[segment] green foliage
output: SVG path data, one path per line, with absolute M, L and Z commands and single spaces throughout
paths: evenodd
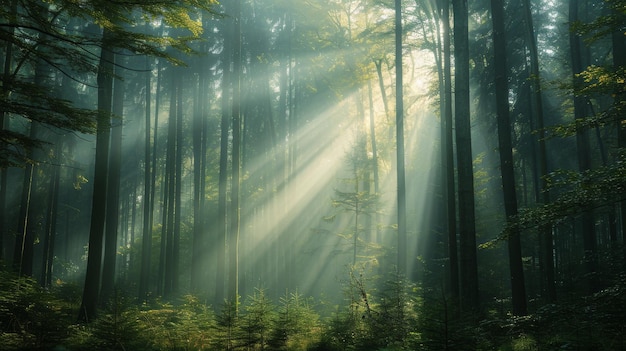
M 383 284 L 378 302 L 377 309 L 370 327 L 372 331 L 373 338 L 387 347 L 391 346 L 405 349 L 408 345 L 409 335 L 414 328 L 417 319 L 414 297 L 408 293 L 412 290 L 412 285 L 404 278 L 394 271 L 388 279 Z
M 591 296 L 565 301 L 558 304 L 549 304 L 540 308 L 533 314 L 523 317 L 492 318 L 481 322 L 478 330 L 480 342 L 479 350 L 618 350 L 622 350 L 626 341 L 623 335 L 623 316 L 626 315 L 624 293 L 626 286 L 623 276 L 614 285 Z
M 141 312 L 141 318 L 142 330 L 147 334 L 152 336 L 149 344 L 156 348 L 162 348 L 170 350 L 209 350 L 214 341 L 215 331 L 216 326 L 215 317 L 210 307 L 205 304 L 200 302 L 197 297 L 190 295 L 184 295 L 177 305 L 165 304 L 160 305 L 155 308 L 145 310 Z
M 56 345 L 64 338 L 72 319 L 73 312 L 68 305 L 51 292 L 43 289 L 32 278 L 20 277 L 13 273 L 5 270 L 0 270 L 0 344 L 3 350 L 15 350 L 43 348 L 50 348 Z
M 614 32 L 623 32 L 623 25 L 626 15 L 626 1 L 622 0 L 605 0 L 604 2 L 605 14 L 588 23 L 579 22 L 574 24 L 572 29 L 577 33 L 586 36 L 587 43 L 592 43 Z
M 0 341 L 3 350 L 59 349 L 78 350 L 324 350 L 466 350 L 469 344 L 477 350 L 527 351 L 534 350 L 569 350 L 592 349 L 612 351 L 622 350 L 626 342 L 623 331 L 623 317 L 626 313 L 626 276 L 622 275 L 598 293 L 543 306 L 529 316 L 513 317 L 498 313 L 488 314 L 478 323 L 456 316 L 452 305 L 442 296 L 434 294 L 418 299 L 424 292 L 414 288 L 398 275 L 392 275 L 380 285 L 379 290 L 367 288 L 362 276 L 352 275 L 347 291 L 351 292 L 350 304 L 337 308 L 336 312 L 321 322 L 309 299 L 296 292 L 283 296 L 278 306 L 274 305 L 262 288 L 246 299 L 239 316 L 233 303 L 226 303 L 216 317 L 210 307 L 190 295 L 183 296 L 175 306 L 170 303 L 138 306 L 121 291 L 116 294 L 95 320 L 88 324 L 73 324 L 77 305 L 73 286 L 60 283 L 48 291 L 41 289 L 35 281 L 1 270 L 0 275 Z
M 136 1 L 128 2 L 55 0 L 42 2 L 26 1 L 16 1 L 16 10 L 7 5 L 0 8 L 0 19 L 3 29 L 0 33 L 0 40 L 7 49 L 3 53 L 7 71 L 3 72 L 0 93 L 0 113 L 3 119 L 8 116 L 19 116 L 30 122 L 35 121 L 66 131 L 89 133 L 95 132 L 97 112 L 89 109 L 79 108 L 72 102 L 62 98 L 66 91 L 72 90 L 69 83 L 59 89 L 55 76 L 66 77 L 85 86 L 94 86 L 86 75 L 95 75 L 99 69 L 98 50 L 107 45 L 139 55 L 146 55 L 163 58 L 176 65 L 183 65 L 184 61 L 179 54 L 192 54 L 191 43 L 199 40 L 203 29 L 200 19 L 202 13 L 211 12 L 217 1 Z M 14 130 L 0 130 L 0 168 L 18 166 L 31 161 L 28 156 L 29 150 L 43 146 L 43 141 Z M 169 31 L 144 31 L 146 23 L 158 21 L 169 27 Z M 97 30 L 76 29 L 78 20 L 100 26 Z M 103 28 L 109 29 L 110 43 L 104 43 L 100 33 Z M 174 48 L 178 53 L 165 49 Z
M 622 155 L 617 161 L 609 165 L 579 173 L 571 171 L 556 171 L 550 174 L 548 178 L 549 190 L 558 194 L 552 202 L 537 207 L 521 209 L 518 215 L 510 221 L 502 234 L 495 239 L 479 246 L 482 248 L 491 248 L 495 243 L 507 238 L 510 230 L 515 226 L 523 229 L 532 228 L 544 225 L 555 225 L 568 218 L 586 211 L 610 205 L 623 200 L 623 194 L 626 187 L 626 160 Z
M 239 319 L 237 313 L 237 306 L 235 301 L 225 300 L 220 311 L 216 317 L 217 326 L 216 327 L 216 337 L 214 342 L 214 346 L 216 349 L 227 350 L 233 350 L 236 346 L 237 341 L 239 337 L 238 329 L 239 323 Z
M 96 319 L 89 324 L 84 326 L 76 326 L 80 331 L 78 340 L 71 338 L 70 345 L 76 344 L 75 348 L 81 350 L 88 350 L 92 349 L 107 350 L 144 349 L 149 341 L 141 335 L 138 321 L 139 311 L 123 297 L 116 294 L 114 298 L 110 300 L 106 308 L 102 310 Z
M 257 288 L 252 296 L 248 296 L 245 308 L 245 314 L 242 318 L 240 327 L 242 332 L 243 340 L 243 345 L 247 348 L 258 349 L 265 350 L 269 337 L 272 332 L 272 323 L 275 318 L 275 307 L 266 295 L 264 289 Z
M 295 293 L 287 294 L 280 298 L 280 303 L 277 309 L 271 338 L 269 341 L 269 345 L 272 350 L 291 350 L 295 351 L 306 350 L 314 340 L 318 337 L 319 325 L 319 317 L 313 309 L 310 299 L 303 296 L 296 291 Z
M 366 289 L 365 281 L 362 274 L 357 276 L 352 271 L 350 282 L 347 290 L 350 300 L 350 304 L 344 308 L 337 311 L 327 323 L 327 327 L 323 331 L 320 342 L 314 349 L 325 350 L 380 350 L 384 349 L 395 350 L 410 350 L 411 341 L 417 333 L 414 295 L 410 294 L 411 286 L 407 281 L 396 273 L 392 273 L 389 279 L 383 282 L 380 293 L 374 293 Z

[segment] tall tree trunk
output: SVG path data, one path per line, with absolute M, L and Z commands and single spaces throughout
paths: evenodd
M 455 88 L 455 123 L 458 176 L 458 195 L 460 254 L 460 299 L 461 307 L 466 313 L 479 308 L 477 259 L 476 246 L 475 212 L 471 136 L 469 85 L 469 54 L 468 31 L 468 13 L 467 0 L 453 0 L 454 22 L 454 34 Z
M 49 195 L 45 221 L 46 225 L 43 243 L 43 251 L 41 275 L 41 285 L 47 288 L 51 287 L 52 281 L 53 265 L 55 253 L 55 245 L 57 226 L 59 196 L 60 174 L 60 164 L 56 165 L 51 165 L 52 173 L 48 191 Z M 55 146 L 54 153 L 54 158 L 58 163 L 60 160 L 63 141 L 58 140 Z
M 193 292 L 198 292 L 202 276 L 201 258 L 204 253 L 204 231 L 205 217 L 203 204 L 204 192 L 203 182 L 204 154 L 203 150 L 204 142 L 204 134 L 205 128 L 203 104 L 202 102 L 206 97 L 203 92 L 204 78 L 205 74 L 204 65 L 201 61 L 196 90 L 196 99 L 194 103 L 193 130 L 192 129 L 193 147 L 193 185 L 193 209 L 194 213 L 192 261 L 191 266 L 191 288 Z
M 443 172 L 445 180 L 444 191 L 446 210 L 446 226 L 449 266 L 449 282 L 451 298 L 454 304 L 458 303 L 459 293 L 459 274 L 457 244 L 455 180 L 454 173 L 453 117 L 452 110 L 452 84 L 451 63 L 450 22 L 450 4 L 449 0 L 439 0 L 440 5 L 442 12 L 442 26 L 443 46 L 444 106 L 442 118 L 443 125 L 442 156 Z
M 6 259 L 4 242 L 8 235 L 8 224 L 6 216 L 6 204 L 8 179 L 8 172 L 7 167 L 0 167 L 0 260 Z M 12 25 L 8 30 L 7 36 L 3 72 L 2 86 L 0 92 L 4 98 L 9 96 L 11 81 L 11 69 L 13 62 L 13 48 L 12 41 L 15 29 Z M 10 16 L 9 23 L 15 22 L 17 12 L 18 0 L 11 0 L 9 12 Z M 0 110 L 0 134 L 8 129 L 6 114 L 5 110 Z M 6 145 L 0 140 L 0 149 L 5 149 Z
M 158 274 L 158 286 L 157 293 L 164 294 L 165 283 L 168 242 L 168 230 L 171 225 L 170 214 L 171 200 L 170 193 L 170 189 L 173 189 L 172 177 L 173 171 L 173 158 L 174 150 L 172 147 L 174 131 L 169 128 L 174 128 L 174 119 L 172 109 L 174 109 L 174 103 L 172 96 L 170 100 L 170 106 L 168 126 L 166 140 L 166 163 L 163 178 L 161 217 L 161 231 Z M 171 97 L 175 92 L 170 91 Z
M 500 163 L 504 200 L 505 213 L 507 220 L 512 219 L 517 215 L 518 210 L 513 157 L 508 96 L 509 89 L 508 84 L 508 75 L 506 43 L 504 19 L 504 6 L 502 0 L 491 0 L 491 5 L 493 29 L 495 84 L 495 90 Z M 509 264 L 512 296 L 513 314 L 518 316 L 527 314 L 527 306 L 519 227 L 513 226 L 509 230 L 508 241 Z
M 380 181 L 378 161 L 378 147 L 376 135 L 375 120 L 375 114 L 373 98 L 373 90 L 371 80 L 368 80 L 368 92 L 369 114 L 370 140 L 370 144 L 372 152 L 371 167 L 373 174 L 374 194 L 378 195 L 380 192 Z M 380 239 L 380 232 L 378 224 L 379 222 L 378 208 L 374 208 L 374 223 L 376 230 L 372 241 L 377 244 Z
M 145 90 L 145 125 L 144 148 L 144 182 L 143 205 L 143 226 L 139 286 L 138 296 L 140 302 L 146 301 L 150 283 L 152 240 L 152 221 L 153 217 L 152 212 L 152 170 L 150 149 L 151 139 L 151 83 L 152 67 L 150 63 L 150 59 L 146 57 Z
M 241 130 L 242 126 L 240 109 L 241 57 L 241 0 L 235 0 L 233 14 L 234 23 L 233 40 L 233 73 L 232 82 L 233 86 L 232 93 L 232 126 L 233 130 L 232 167 L 230 219 L 229 236 L 229 279 L 228 296 L 230 301 L 235 304 L 235 308 L 238 309 L 239 269 L 239 236 L 240 232 L 239 223 L 240 218 L 239 203 L 241 155 Z
M 547 177 L 548 172 L 543 109 L 543 100 L 541 86 L 537 45 L 536 37 L 534 29 L 530 0 L 524 0 L 523 2 L 528 44 L 528 48 L 530 53 L 531 85 L 533 116 L 530 120 L 535 122 L 534 127 L 537 132 L 534 143 L 538 145 L 538 153 L 535 155 L 538 172 L 538 178 L 534 182 L 539 183 L 539 187 L 535 186 L 537 201 L 547 205 L 550 201 L 550 196 L 547 183 Z M 547 301 L 551 303 L 556 302 L 556 291 L 554 267 L 554 250 L 552 230 L 551 226 L 546 225 L 539 228 L 543 266 L 544 273 L 543 277 L 545 289 L 544 295 Z
M 32 275 L 33 261 L 33 248 L 35 236 L 34 229 L 36 224 L 30 223 L 34 214 L 32 196 L 34 187 L 36 190 L 35 178 L 36 180 L 35 170 L 36 166 L 33 160 L 24 169 L 19 213 L 17 227 L 17 236 L 15 241 L 13 259 L 13 268 L 21 275 L 28 276 Z M 32 120 L 31 125 L 30 136 L 36 139 L 37 131 L 36 133 L 38 123 Z M 32 154 L 29 152 L 28 158 L 32 158 Z
M 397 187 L 397 218 L 398 222 L 397 237 L 397 269 L 398 273 L 403 275 L 407 273 L 407 239 L 406 216 L 406 196 L 405 173 L 404 131 L 404 112 L 403 97 L 402 46 L 402 17 L 401 0 L 395 0 L 395 38 L 396 92 L 396 129 Z
M 224 46 L 222 54 L 222 79 L 221 110 L 220 133 L 220 148 L 218 190 L 218 202 L 217 235 L 215 242 L 216 248 L 216 278 L 215 285 L 216 289 L 215 296 L 215 302 L 220 305 L 225 298 L 226 264 L 226 242 L 228 226 L 227 223 L 227 207 L 228 163 L 229 133 L 231 118 L 231 107 L 230 103 L 232 82 L 231 81 L 232 41 L 230 40 L 232 27 L 228 24 L 225 24 L 223 39 L 224 39 Z
M 97 120 L 95 165 L 92 207 L 86 275 L 78 319 L 82 321 L 89 321 L 95 316 L 100 295 L 100 290 L 103 248 L 103 242 L 106 213 L 109 146 L 110 128 L 112 101 L 114 56 L 109 30 L 105 28 L 102 36 L 103 44 L 101 52 L 97 79 L 98 87 L 98 106 L 99 114 Z
M 120 79 L 116 79 L 114 82 L 113 92 L 111 134 L 109 158 L 109 171 L 107 189 L 107 206 L 106 210 L 104 254 L 102 274 L 102 285 L 101 292 L 103 301 L 109 299 L 112 295 L 115 283 L 118 238 L 120 197 L 120 183 L 122 156 L 122 136 L 124 93 L 124 82 Z M 119 68 L 116 68 L 116 74 L 120 76 Z
M 174 246 L 175 235 L 176 181 L 177 183 L 176 174 L 177 163 L 176 159 L 177 153 L 177 114 L 178 90 L 179 86 L 178 81 L 180 72 L 173 67 L 170 72 L 172 81 L 171 80 L 169 115 L 168 128 L 167 143 L 166 178 L 168 183 L 167 190 L 164 194 L 165 199 L 164 204 L 164 220 L 162 240 L 165 239 L 165 244 L 161 244 L 163 251 L 161 254 L 163 261 L 162 265 L 163 269 L 163 295 L 168 296 L 173 292 Z
M 588 278 L 587 283 L 589 292 L 595 292 L 598 287 L 596 283 L 597 263 L 597 247 L 595 230 L 595 226 L 593 220 L 593 214 L 591 210 L 585 210 L 582 214 L 580 218 L 583 242 L 585 268 Z M 581 39 L 575 31 L 571 29 L 570 34 L 570 54 L 572 69 L 572 75 L 575 89 L 583 84 L 582 79 L 576 75 L 584 70 L 582 56 L 582 46 Z M 585 172 L 591 168 L 590 150 L 588 132 L 586 127 L 577 127 L 576 140 L 579 172 Z M 586 101 L 584 97 L 574 94 L 574 117 L 577 122 L 587 117 L 588 110 Z M 579 20 L 579 4 L 578 0 L 570 0 L 569 7 L 569 20 L 571 26 Z
M 181 230 L 182 208 L 182 190 L 183 146 L 184 142 L 183 137 L 183 79 L 182 74 L 178 74 L 176 84 L 177 84 L 176 93 L 177 106 L 176 119 L 176 166 L 174 178 L 175 180 L 175 189 L 174 224 L 172 254 L 172 293 L 179 293 L 180 259 L 180 246 Z

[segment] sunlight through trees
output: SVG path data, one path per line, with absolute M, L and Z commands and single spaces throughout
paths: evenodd
M 337 0 L 129 1 L 9 0 L 0 5 L 0 346 L 8 350 L 466 350 L 623 349 L 626 204 L 624 194 L 626 3 L 622 0 L 521 1 L 499 0 Z

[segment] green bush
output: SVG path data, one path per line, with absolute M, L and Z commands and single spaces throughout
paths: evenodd
M 72 318 L 72 311 L 65 302 L 60 299 L 52 292 L 41 288 L 34 279 L 26 277 L 20 277 L 16 274 L 5 270 L 0 270 L 0 344 L 3 350 L 49 349 L 59 344 L 65 337 Z

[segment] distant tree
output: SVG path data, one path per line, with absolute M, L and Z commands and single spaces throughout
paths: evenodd
M 348 213 L 353 219 L 351 227 L 339 234 L 343 238 L 352 241 L 352 265 L 356 266 L 360 257 L 366 254 L 371 238 L 365 235 L 370 229 L 372 216 L 376 215 L 379 202 L 379 194 L 374 193 L 361 184 L 370 182 L 369 176 L 370 160 L 363 153 L 366 141 L 363 136 L 360 140 L 356 142 L 348 156 L 348 160 L 352 167 L 352 178 L 345 181 L 353 186 L 352 191 L 347 191 L 335 190 L 335 194 L 332 200 L 332 206 L 342 212 Z M 340 213 L 335 213 L 324 218 L 329 221 L 332 220 Z M 359 248 L 365 248 L 360 253 Z
M 176 212 L 178 207 L 177 194 L 177 189 L 181 180 L 178 176 L 178 150 L 182 141 L 178 140 L 178 133 L 177 133 L 179 121 L 178 114 L 179 110 L 178 106 L 180 102 L 178 98 L 179 90 L 182 89 L 181 81 L 183 73 L 178 69 L 174 68 L 169 70 L 171 80 L 170 91 L 167 135 L 166 138 L 166 154 L 165 177 L 163 199 L 163 222 L 161 230 L 161 247 L 159 267 L 159 292 L 165 296 L 171 297 L 174 292 L 175 244 L 176 240 L 175 232 L 177 231 Z
M 138 291 L 138 296 L 140 301 L 145 301 L 147 296 L 150 283 L 152 236 L 153 215 L 152 196 L 153 187 L 152 176 L 153 171 L 152 167 L 151 142 L 151 93 L 152 87 L 151 78 L 153 71 L 150 58 L 146 57 L 145 90 L 145 125 L 144 148 L 144 170 L 143 213 L 143 222 L 141 258 Z
M 52 277 L 55 254 L 55 242 L 57 239 L 57 223 L 58 217 L 59 199 L 61 176 L 61 168 L 59 164 L 53 164 L 50 168 L 52 173 L 48 191 L 48 195 L 47 208 L 45 216 L 45 228 L 43 240 L 42 260 L 41 277 L 40 281 L 43 287 L 50 287 L 52 284 Z M 55 146 L 51 160 L 60 163 L 62 155 L 61 153 L 64 143 L 59 140 Z
M 232 36 L 233 42 L 233 53 L 232 60 L 233 64 L 232 87 L 232 105 L 231 109 L 232 119 L 232 136 L 233 140 L 232 149 L 232 160 L 231 195 L 228 250 L 229 248 L 229 259 L 228 298 L 235 303 L 236 311 L 238 306 L 239 292 L 239 246 L 240 224 L 240 188 L 241 174 L 240 176 L 241 164 L 242 123 L 241 116 L 241 69 L 242 65 L 241 48 L 241 0 L 235 0 L 232 13 L 234 24 Z
M 407 239 L 406 216 L 407 212 L 406 203 L 405 157 L 404 146 L 404 120 L 403 87 L 402 54 L 403 56 L 402 5 L 401 0 L 395 0 L 395 57 L 396 89 L 396 147 L 397 169 L 397 217 L 398 221 L 397 226 L 397 269 L 400 274 L 405 274 L 407 271 Z

